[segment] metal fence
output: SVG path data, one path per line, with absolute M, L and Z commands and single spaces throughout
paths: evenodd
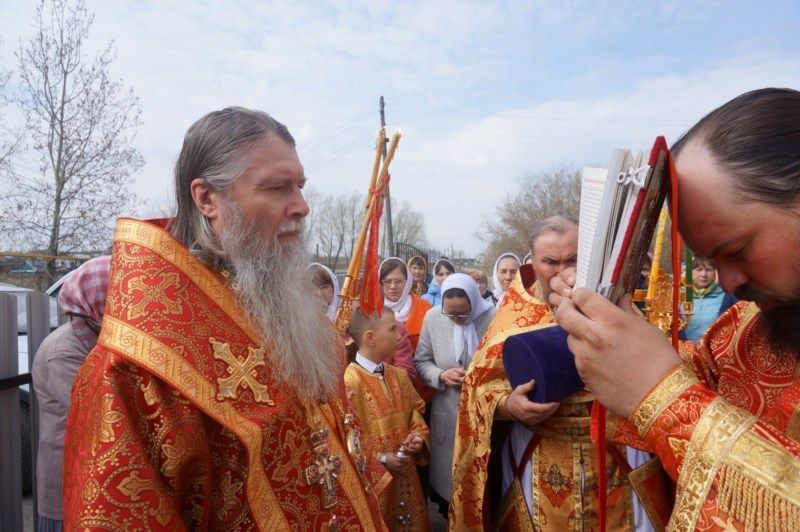
M 36 531 L 36 461 L 38 441 L 38 411 L 35 394 L 32 387 L 30 371 L 19 373 L 19 352 L 20 344 L 27 349 L 28 356 L 27 367 L 32 368 L 34 356 L 44 338 L 50 333 L 50 296 L 39 292 L 30 292 L 26 296 L 27 339 L 22 338 L 17 322 L 18 318 L 17 297 L 12 294 L 0 292 L 0 517 L 0 532 L 23 530 L 23 508 L 22 503 L 23 487 L 31 486 L 33 505 L 33 526 Z
M 463 271 L 475 267 L 476 263 L 475 259 L 470 259 L 464 258 L 462 252 L 454 250 L 451 248 L 449 252 L 433 248 L 423 249 L 407 243 L 401 242 L 395 243 L 395 255 L 407 262 L 412 256 L 420 256 L 425 260 L 430 270 L 438 260 L 445 258 L 451 261 L 456 268 L 456 271 Z M 429 270 L 430 275 L 434 273 Z

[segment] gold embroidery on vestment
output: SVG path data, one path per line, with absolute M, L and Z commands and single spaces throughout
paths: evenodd
M 217 401 L 213 385 L 174 350 L 164 344 L 160 340 L 109 315 L 105 315 L 98 342 L 138 365 L 143 367 L 191 400 L 201 411 L 234 433 L 246 448 L 248 457 L 247 500 L 254 518 L 262 530 L 290 529 L 266 475 L 261 457 L 263 442 L 257 425 L 235 410 L 231 403 Z M 191 376 L 191 387 L 178 379 L 179 375 Z
M 227 471 L 221 482 L 221 495 L 222 499 L 218 505 L 217 514 L 218 519 L 223 522 L 227 521 L 229 511 L 234 509 L 239 503 L 239 493 L 243 486 L 243 482 L 239 481 L 234 482 L 231 476 L 231 472 Z
M 163 306 L 166 313 L 171 314 L 181 314 L 183 311 L 183 306 L 180 299 L 173 299 L 167 296 L 167 291 L 171 288 L 178 289 L 180 280 L 177 272 L 167 272 L 157 285 L 148 284 L 144 282 L 145 277 L 144 275 L 132 278 L 128 282 L 128 293 L 139 292 L 143 295 L 138 303 L 132 303 L 127 309 L 127 314 L 129 321 L 146 315 L 150 312 L 147 308 L 153 303 Z
M 669 530 L 691 530 L 695 529 L 703 504 L 706 500 L 714 479 L 725 459 L 740 436 L 755 423 L 756 418 L 747 412 L 729 404 L 719 396 L 708 405 L 694 428 L 685 458 L 679 472 L 675 506 L 668 526 Z
M 630 419 L 642 438 L 645 438 L 653 424 L 669 405 L 690 387 L 699 382 L 693 371 L 684 364 L 680 364 L 669 373 L 648 393 L 631 414 Z
M 265 366 L 264 349 L 255 349 L 249 346 L 247 358 L 233 355 L 229 344 L 217 341 L 213 338 L 208 339 L 213 348 L 213 355 L 215 359 L 221 360 L 227 363 L 229 376 L 217 379 L 219 387 L 218 399 L 230 398 L 237 399 L 238 395 L 237 391 L 239 387 L 249 387 L 253 394 L 255 401 L 275 406 L 268 393 L 266 385 L 262 384 L 256 379 L 257 373 L 256 368 Z

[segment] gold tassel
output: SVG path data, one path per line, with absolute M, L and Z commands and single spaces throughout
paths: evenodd
M 723 512 L 736 521 L 741 522 L 746 530 L 800 530 L 800 507 L 766 489 L 739 469 L 724 466 L 720 469 L 719 490 L 717 500 L 718 506 Z

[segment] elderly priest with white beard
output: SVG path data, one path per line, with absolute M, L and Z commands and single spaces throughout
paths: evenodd
M 98 342 L 76 378 L 65 443 L 65 524 L 68 529 L 255 530 L 385 529 L 374 495 L 362 475 L 363 463 L 348 453 L 347 443 L 356 429 L 343 394 L 343 356 L 335 329 L 318 305 L 308 304 L 307 284 L 300 279 L 308 262 L 303 243 L 303 218 L 310 212 L 301 192 L 306 179 L 288 129 L 265 113 L 241 108 L 229 108 L 205 115 L 188 129 L 175 170 L 177 217 L 160 222 L 120 219 L 115 232 L 107 303 Z

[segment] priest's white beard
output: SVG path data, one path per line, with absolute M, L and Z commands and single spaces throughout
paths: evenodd
M 323 399 L 335 394 L 342 377 L 341 356 L 337 349 L 337 333 L 320 305 L 313 304 L 311 299 L 317 296 L 306 267 L 309 262 L 302 235 L 283 243 L 275 237 L 281 232 L 303 228 L 303 222 L 299 221 L 279 228 L 274 234 L 265 236 L 261 227 L 244 221 L 238 206 L 231 202 L 226 202 L 224 226 L 220 235 L 220 244 L 232 273 L 234 291 L 249 314 L 257 331 L 261 333 L 268 351 L 267 365 L 275 377 L 289 386 L 303 399 Z

